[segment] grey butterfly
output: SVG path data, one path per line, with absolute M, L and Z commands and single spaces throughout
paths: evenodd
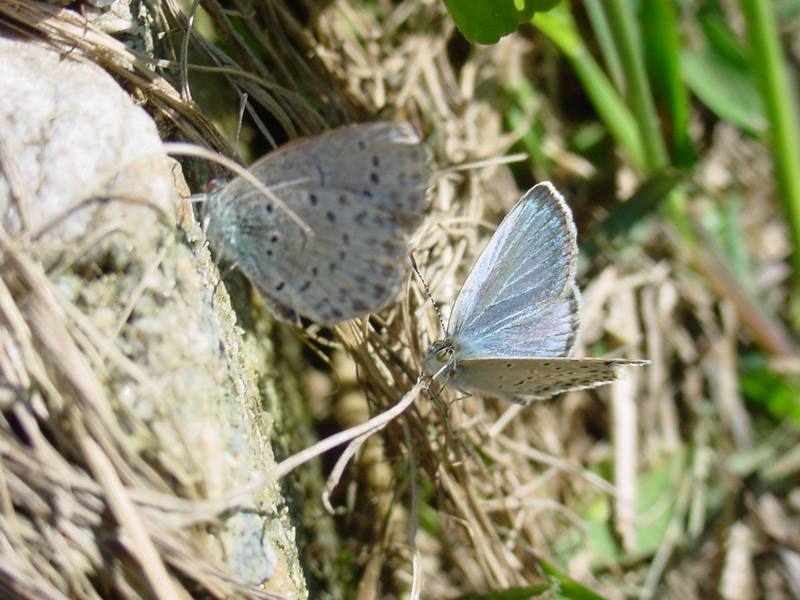
M 378 122 L 347 126 L 287 144 L 253 164 L 249 170 L 309 228 L 305 230 L 272 200 L 241 177 L 210 193 L 205 204 L 206 234 L 216 252 L 242 269 L 278 318 L 298 323 L 300 315 L 326 326 L 380 309 L 395 296 L 406 273 L 407 239 L 420 220 L 424 209 L 428 178 L 425 149 L 411 124 Z
M 576 232 L 571 213 L 563 198 L 550 182 L 543 182 L 531 188 L 505 217 L 471 271 L 454 304 L 444 339 L 432 343 L 423 360 L 423 367 L 427 373 L 445 375 L 448 384 L 464 391 L 473 391 L 522 403 L 568 391 L 594 387 L 614 381 L 621 376 L 620 368 L 629 365 L 644 365 L 649 361 L 594 358 L 569 358 L 579 329 L 580 296 L 575 281 L 577 254 Z

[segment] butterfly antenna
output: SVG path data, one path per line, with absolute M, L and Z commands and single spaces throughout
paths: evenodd
M 437 316 L 443 336 L 445 333 L 446 329 L 443 318 L 438 306 L 424 277 L 423 277 L 415 260 L 413 254 L 409 253 L 409 257 L 414 271 L 420 280 Z

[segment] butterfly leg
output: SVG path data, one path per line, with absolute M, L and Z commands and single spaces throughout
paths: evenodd
M 473 394 L 464 389 L 459 386 L 456 386 L 456 390 L 462 395 L 457 399 L 464 399 L 472 396 Z
M 461 388 L 456 388 L 456 391 L 460 393 L 459 394 L 454 400 L 454 401 L 458 401 L 463 400 L 469 398 L 473 396 L 473 394 Z
M 473 396 L 474 395 L 460 388 L 455 388 L 460 394 L 450 401 L 448 407 L 460 401 L 464 400 Z

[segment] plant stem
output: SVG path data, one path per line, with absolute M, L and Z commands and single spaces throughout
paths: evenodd
M 617 89 L 620 93 L 624 94 L 626 85 L 619 53 L 609 26 L 606 14 L 601 5 L 599 0 L 584 0 L 584 6 L 596 37 L 608 72 Z
M 667 156 L 649 84 L 635 37 L 633 17 L 623 0 L 604 0 L 604 6 L 608 15 L 608 21 L 614 34 L 623 68 L 625 73 L 632 110 L 637 122 L 645 154 L 648 174 L 667 165 Z
M 751 61 L 758 78 L 770 128 L 769 133 L 778 182 L 793 240 L 793 259 L 795 280 L 800 286 L 800 142 L 796 110 L 788 79 L 786 66 L 780 45 L 780 40 L 771 3 L 765 0 L 742 0 L 742 7 L 746 16 L 751 48 Z
M 691 166 L 697 160 L 689 132 L 689 120 L 690 106 L 689 97 L 681 76 L 679 32 L 676 22 L 674 0 L 649 0 L 642 4 L 640 19 L 642 35 L 648 42 L 643 44 L 647 61 L 647 70 L 653 77 L 653 90 L 665 108 L 669 119 L 667 130 L 671 130 L 671 147 L 672 163 L 682 167 Z
M 635 120 L 625 103 L 585 45 L 578 32 L 569 10 L 561 5 L 546 13 L 536 13 L 532 21 L 563 53 L 570 62 L 600 118 L 615 140 L 627 153 L 629 159 L 637 171 L 644 172 L 647 166 L 645 154 Z

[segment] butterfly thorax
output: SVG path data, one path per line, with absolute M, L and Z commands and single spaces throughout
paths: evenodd
M 456 348 L 452 339 L 444 339 L 433 342 L 428 349 L 422 361 L 422 366 L 425 372 L 432 376 L 450 374 L 454 372 L 456 367 L 456 359 L 455 361 Z
M 274 206 L 272 202 L 264 199 L 257 190 L 253 191 L 247 181 L 235 180 L 226 186 L 216 188 L 208 193 L 203 209 L 206 236 L 217 256 L 235 263 L 246 270 L 248 259 L 247 248 L 255 248 L 259 251 L 258 260 L 268 260 L 268 256 L 261 256 L 259 241 L 269 239 L 283 215 Z

